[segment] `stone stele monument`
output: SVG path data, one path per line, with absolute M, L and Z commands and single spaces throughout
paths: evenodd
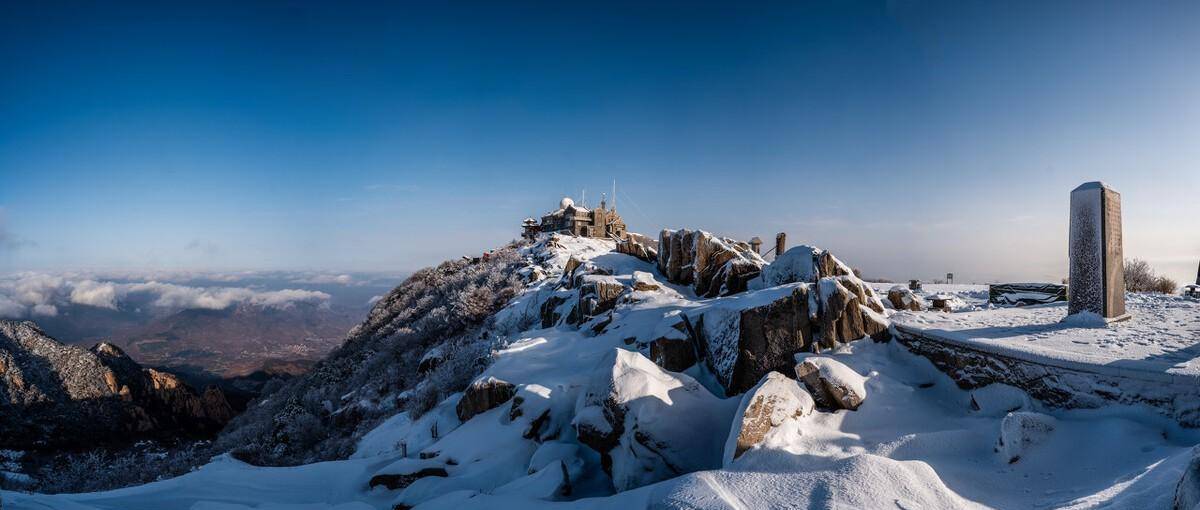
M 1070 261 L 1069 286 L 1069 314 L 1084 312 L 1094 312 L 1110 321 L 1129 319 L 1125 305 L 1125 292 L 1120 194 L 1102 182 L 1097 181 L 1082 184 L 1070 193 L 1070 207 L 1069 257 Z

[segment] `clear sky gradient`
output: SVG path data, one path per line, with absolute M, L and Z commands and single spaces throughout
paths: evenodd
M 1057 280 L 1066 275 L 1067 193 L 1080 182 L 1103 179 L 1123 194 L 1127 252 L 1188 283 L 1200 258 L 1200 2 L 837 2 L 822 6 L 785 4 L 719 8 L 696 4 L 437 2 L 407 5 L 207 2 L 188 7 L 135 3 L 9 2 L 0 9 L 0 271 L 91 269 L 287 269 L 408 270 L 498 245 L 518 235 L 520 220 L 553 209 L 561 196 L 586 190 L 591 203 L 617 179 L 620 210 L 633 230 L 653 234 L 663 227 L 701 228 L 742 239 L 787 231 L 790 242 L 825 246 L 870 276 L 931 278 L 953 271 L 960 281 Z

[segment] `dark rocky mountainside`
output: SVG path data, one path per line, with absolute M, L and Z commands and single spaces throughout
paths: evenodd
M 198 393 L 173 374 L 142 367 L 114 345 L 101 343 L 88 350 L 63 344 L 48 336 L 35 323 L 0 320 L 0 448 L 43 450 L 126 443 L 143 438 L 170 438 L 184 436 L 201 436 L 214 433 L 232 418 L 233 412 L 221 391 L 213 387 Z
M 307 372 L 268 390 L 229 425 L 214 444 L 217 451 L 232 451 L 238 458 L 260 465 L 287 465 L 348 457 L 359 437 L 385 418 L 407 409 L 421 414 L 451 394 L 466 387 L 487 362 L 489 337 L 511 325 L 495 324 L 492 316 L 522 289 L 528 276 L 520 272 L 528 266 L 517 245 L 508 245 L 478 259 L 453 260 L 417 272 L 377 302 L 365 321 L 351 331 L 341 346 Z M 438 353 L 435 364 L 426 356 L 436 345 Z

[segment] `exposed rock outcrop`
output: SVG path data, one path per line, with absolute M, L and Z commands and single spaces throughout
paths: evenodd
M 746 290 L 748 282 L 758 276 L 766 262 L 745 243 L 725 238 L 718 238 L 705 231 L 681 230 L 663 230 L 660 234 L 658 258 L 658 269 L 672 283 L 691 285 L 698 296 L 713 297 L 737 293 Z
M 724 461 L 726 465 L 739 457 L 746 451 L 764 441 L 769 433 L 790 421 L 813 412 L 815 404 L 813 398 L 793 380 L 778 372 L 772 371 L 767 374 L 760 383 L 743 396 L 738 410 L 735 414 L 733 424 L 724 450 Z
M 923 307 L 923 300 L 907 287 L 902 285 L 896 285 L 889 289 L 887 296 L 888 300 L 894 309 L 898 310 L 921 311 Z
M 62 344 L 49 337 L 32 322 L 0 321 L 0 448 L 32 449 L 122 443 L 141 438 L 174 437 L 185 435 L 201 436 L 214 433 L 232 418 L 233 410 L 220 390 L 212 386 L 200 394 L 172 374 L 142 367 L 113 344 L 101 343 L 88 350 Z
M 640 234 L 629 232 L 624 238 L 616 242 L 616 251 L 620 253 L 627 254 L 649 262 L 656 262 L 658 258 L 658 250 L 659 242 L 648 237 Z
M 801 285 L 788 289 L 779 298 L 765 304 L 748 308 L 719 307 L 707 311 L 699 318 L 697 326 L 705 360 L 728 394 L 738 394 L 752 387 L 769 371 L 787 371 L 793 366 L 795 353 L 809 350 L 813 341 L 812 313 L 816 310 L 809 287 Z
M 512 384 L 490 376 L 489 378 L 475 381 L 467 388 L 456 406 L 456 413 L 460 421 L 464 422 L 479 414 L 500 406 L 512 399 L 516 392 L 516 387 Z
M 626 287 L 612 276 L 591 274 L 583 276 L 579 279 L 577 304 L 567 321 L 573 324 L 579 324 L 590 318 L 598 316 L 611 310 L 615 307 L 618 299 L 625 291 Z
M 806 246 L 799 246 L 790 250 L 766 268 L 752 286 L 760 291 L 751 302 L 756 303 L 769 296 L 778 296 L 764 303 L 747 306 L 737 303 L 717 304 L 702 310 L 695 320 L 704 359 L 728 394 L 737 394 L 751 387 L 772 370 L 786 372 L 792 369 L 795 353 L 816 351 L 866 337 L 882 340 L 890 338 L 889 325 L 882 303 L 870 287 L 854 276 L 851 269 L 826 251 Z
M 610 476 L 616 490 L 623 491 L 677 476 L 684 473 L 719 467 L 722 444 L 727 436 L 729 419 L 728 406 L 687 375 L 666 372 L 639 353 L 617 349 L 608 358 L 584 396 L 574 422 L 579 441 L 600 453 L 602 467 Z
M 864 378 L 846 365 L 830 358 L 813 356 L 804 358 L 795 368 L 796 377 L 803 383 L 818 405 L 824 408 L 856 410 L 867 397 Z

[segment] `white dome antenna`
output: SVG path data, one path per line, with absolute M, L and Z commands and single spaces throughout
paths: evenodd
M 566 209 L 574 206 L 574 201 L 569 197 L 563 197 L 560 202 L 560 209 Z

